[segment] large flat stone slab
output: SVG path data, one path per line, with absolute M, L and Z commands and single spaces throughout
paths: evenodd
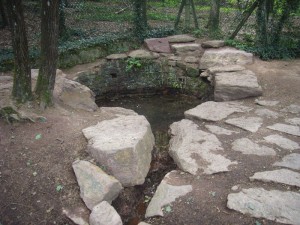
M 186 52 L 199 50 L 200 49 L 200 45 L 196 43 L 182 43 L 178 44 L 175 44 L 171 45 L 171 47 L 175 52 L 179 52 L 181 53 Z
M 215 135 L 200 130 L 198 125 L 193 122 L 185 119 L 178 122 L 173 123 L 170 127 L 170 132 L 172 136 L 170 142 L 169 154 L 174 160 L 178 167 L 184 171 L 188 172 L 195 175 L 199 171 L 200 171 L 206 174 L 212 174 L 216 173 L 229 171 L 229 166 L 232 165 L 237 164 L 237 162 L 233 162 L 226 158 L 220 154 L 223 150 L 221 143 Z
M 212 125 L 205 125 L 206 128 L 212 133 L 218 135 L 232 135 L 234 133 L 238 133 L 238 132 L 226 129 L 218 126 Z
M 225 46 L 225 42 L 222 40 L 209 40 L 211 41 L 206 41 L 201 44 L 201 47 L 206 48 L 218 48 L 223 47 Z
M 80 195 L 83 200 L 88 208 L 92 210 L 94 206 L 105 200 L 111 203 L 114 199 L 118 197 L 118 195 L 123 188 L 120 182 L 113 177 L 108 175 L 101 169 L 97 166 L 87 161 L 78 160 L 74 162 L 72 166 L 76 176 L 80 189 Z
M 147 47 L 150 51 L 161 53 L 171 53 L 171 50 L 169 42 L 167 38 L 150 38 L 152 39 L 147 39 L 144 41 Z
M 262 89 L 258 82 L 256 75 L 252 71 L 248 70 L 244 70 L 242 71 L 230 72 L 226 72 L 216 73 L 214 79 L 214 101 L 227 101 L 241 99 L 251 97 L 262 96 Z
M 266 127 L 272 130 L 278 131 L 289 134 L 296 136 L 300 136 L 300 127 L 298 126 L 289 125 L 278 123 L 271 126 Z
M 83 134 L 88 140 L 88 151 L 96 160 L 101 166 L 105 167 L 106 171 L 115 177 L 121 182 L 123 186 L 131 186 L 143 184 L 150 167 L 151 158 L 151 154 L 154 144 L 154 137 L 149 123 L 144 116 L 134 115 L 130 116 L 123 116 L 110 120 L 103 121 L 94 126 L 92 126 L 82 130 Z
M 276 112 L 272 111 L 268 109 L 257 109 L 256 111 L 255 109 L 255 114 L 261 117 L 271 118 L 275 119 L 279 117 L 279 114 Z
M 263 123 L 263 121 L 261 118 L 257 117 L 238 117 L 240 118 L 235 118 L 229 119 L 225 121 L 226 123 L 240 128 L 250 132 L 255 133 L 260 128 Z
M 253 62 L 253 54 L 243 51 L 232 48 L 221 48 L 217 49 L 209 49 L 205 51 L 200 61 L 200 69 L 204 70 L 215 66 L 237 65 L 241 65 L 252 64 Z
M 185 34 L 181 34 L 183 35 L 175 35 L 167 37 L 167 39 L 169 42 L 170 43 L 184 43 L 193 42 L 197 39 L 193 37 Z
M 265 140 L 270 143 L 275 144 L 284 149 L 291 150 L 295 150 L 300 148 L 300 145 L 298 143 L 286 138 L 276 134 L 274 135 L 270 135 L 266 137 L 264 137 Z
M 290 105 L 282 110 L 283 112 L 287 112 L 295 114 L 300 114 L 300 105 L 299 105 L 294 104 Z
M 204 103 L 203 103 L 192 109 L 185 111 L 184 116 L 188 119 L 193 119 L 211 121 L 215 121 L 213 122 L 219 121 L 226 118 L 230 115 L 236 112 L 246 112 L 251 110 L 251 108 L 242 105 L 242 104 L 234 102 L 217 102 L 209 101 Z
M 108 202 L 104 201 L 94 207 L 90 215 L 89 221 L 90 225 L 123 225 L 122 221 L 120 216 L 116 211 Z
M 178 198 L 185 195 L 193 190 L 192 186 L 190 185 L 179 185 L 173 184 L 172 180 L 175 179 L 179 179 L 173 177 L 177 176 L 180 180 L 180 176 L 182 176 L 179 171 L 171 171 L 171 172 L 167 174 L 161 182 L 156 191 L 147 208 L 145 216 L 146 218 L 154 216 L 164 216 L 163 207 L 173 202 Z
M 155 53 L 141 49 L 137 50 L 135 50 L 129 53 L 129 57 L 133 58 L 142 59 L 154 59 L 159 58 L 159 54 L 157 53 Z
M 297 170 L 300 170 L 300 154 L 296 153 L 292 153 L 294 154 L 290 154 L 286 156 L 282 159 L 282 161 L 276 162 L 272 165 L 274 166 L 277 166 L 284 167 Z
M 232 148 L 234 151 L 238 151 L 244 153 L 242 154 L 252 155 L 267 156 L 271 156 L 276 155 L 276 152 L 271 148 L 264 146 L 259 145 L 247 138 L 236 139 L 232 144 Z
M 300 173 L 295 172 L 287 169 L 280 169 L 278 170 L 270 171 L 258 172 L 256 173 L 251 177 L 250 178 L 251 181 L 256 180 L 258 180 L 266 182 L 272 182 L 284 184 L 292 186 L 300 187 Z
M 268 191 L 262 188 L 252 188 L 248 189 L 243 189 L 242 192 L 229 194 L 228 197 L 227 207 L 240 212 L 246 214 L 259 218 L 265 218 L 273 221 L 282 223 L 289 224 L 299 225 L 300 217 L 300 193 L 292 192 L 289 191 L 285 192 L 274 190 Z

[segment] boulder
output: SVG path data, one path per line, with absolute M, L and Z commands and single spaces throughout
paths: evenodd
M 299 225 L 300 217 L 300 193 L 293 192 L 287 191 L 285 192 L 277 190 L 272 190 L 268 191 L 262 188 L 251 188 L 249 189 L 244 189 L 238 193 L 232 193 L 228 195 L 227 207 L 234 210 L 238 211 L 244 214 L 250 215 L 257 218 L 263 218 L 277 222 L 286 224 L 290 224 Z
M 185 34 L 181 34 L 183 35 L 175 35 L 167 37 L 167 39 L 169 42 L 170 43 L 184 43 L 193 42 L 197 39 L 195 38 Z
M 200 45 L 196 43 L 181 43 L 179 44 L 174 44 L 170 47 L 176 52 L 179 53 L 183 53 L 191 51 L 195 51 L 200 49 Z
M 171 50 L 169 42 L 167 38 L 150 38 L 152 39 L 147 39 L 144 41 L 147 47 L 150 51 L 161 53 L 171 53 Z
M 234 102 L 217 102 L 210 101 L 203 103 L 192 109 L 188 110 L 184 112 L 185 118 L 193 120 L 194 119 L 198 120 L 215 121 L 213 122 L 219 121 L 224 119 L 230 115 L 237 112 L 247 112 L 251 110 L 251 108 L 242 105 L 242 104 Z
M 121 116 L 117 118 L 100 122 L 96 125 L 82 130 L 83 134 L 88 140 L 88 151 L 96 160 L 101 166 L 105 167 L 106 171 L 115 177 L 121 182 L 123 186 L 131 186 L 143 184 L 150 167 L 151 158 L 151 154 L 154 144 L 154 137 L 149 123 L 144 116 L 133 115 L 131 116 Z
M 121 225 L 123 224 L 120 216 L 116 211 L 108 202 L 104 201 L 94 207 L 90 215 L 89 221 L 90 225 Z
M 129 57 L 133 58 L 142 59 L 155 59 L 159 58 L 159 54 L 151 52 L 141 49 L 137 50 L 135 50 L 129 53 Z
M 250 97 L 254 97 L 262 95 L 262 89 L 258 82 L 256 75 L 252 71 L 248 70 L 241 71 L 233 72 L 228 72 L 216 73 L 214 77 L 214 101 L 225 101 L 236 100 L 245 98 Z
M 201 44 L 201 47 L 204 48 L 218 48 L 223 47 L 225 46 L 225 42 L 222 40 L 213 40 L 209 41 L 206 41 Z
M 239 65 L 252 64 L 253 62 L 253 54 L 243 51 L 231 48 L 221 48 L 219 49 L 209 49 L 205 51 L 201 59 L 200 60 L 200 69 L 203 70 L 207 69 L 211 67 L 218 66 L 235 65 Z
M 74 162 L 72 166 L 76 176 L 78 183 L 80 187 L 80 195 L 83 200 L 88 208 L 91 209 L 96 205 L 103 201 L 106 201 L 110 203 L 116 198 L 122 189 L 120 182 L 113 177 L 108 175 L 101 169 L 97 166 L 91 163 L 86 161 L 81 161 L 79 160 Z
M 190 185 L 179 185 L 178 182 L 181 176 L 179 171 L 171 171 L 166 175 L 157 188 L 157 189 L 147 208 L 145 216 L 146 218 L 154 216 L 164 216 L 163 207 L 168 205 L 173 202 L 178 198 L 185 195 L 193 190 L 192 186 Z M 176 179 L 176 182 L 174 182 L 174 179 Z
M 215 135 L 200 130 L 198 125 L 190 120 L 185 119 L 178 122 L 173 123 L 170 127 L 171 138 L 170 142 L 169 153 L 179 168 L 186 172 L 196 175 L 199 171 L 206 174 L 212 174 L 216 173 L 229 171 L 228 167 L 233 164 L 237 164 L 237 162 L 233 162 L 221 155 L 220 153 L 224 150 L 221 143 Z

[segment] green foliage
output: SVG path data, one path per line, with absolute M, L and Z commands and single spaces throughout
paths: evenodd
M 142 67 L 142 64 L 140 60 L 136 58 L 130 58 L 125 62 L 127 63 L 126 68 L 126 72 L 128 72 L 132 70 L 133 69 L 137 69 Z

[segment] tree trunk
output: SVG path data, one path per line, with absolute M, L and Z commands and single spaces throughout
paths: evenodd
M 217 32 L 219 29 L 219 18 L 220 4 L 220 0 L 211 0 L 211 5 L 209 18 L 208 27 L 211 33 L 212 32 Z
M 5 11 L 3 0 L 0 0 L 0 6 L 1 22 L 2 25 L 0 26 L 3 27 L 3 28 L 7 26 L 8 26 L 8 21 Z
M 65 11 L 64 13 L 65 5 L 65 0 L 59 0 L 59 37 L 60 37 L 64 36 L 66 31 L 65 18 Z
M 41 31 L 41 57 L 39 73 L 37 81 L 36 88 L 35 92 L 37 97 L 40 102 L 40 105 L 43 109 L 52 104 L 53 92 L 55 83 L 56 73 L 58 58 L 58 34 L 59 26 L 58 22 L 59 18 L 59 0 L 42 0 Z
M 257 22 L 257 29 L 256 33 L 257 37 L 257 46 L 266 47 L 268 44 L 268 35 L 267 30 L 268 20 L 267 1 L 269 0 L 260 0 L 258 6 L 256 18 Z
M 12 38 L 12 42 L 14 54 L 15 65 L 14 72 L 13 87 L 12 96 L 19 102 L 25 102 L 31 99 L 32 95 L 31 88 L 31 73 L 29 64 L 28 43 L 26 33 L 24 17 L 23 13 L 22 0 L 8 0 L 7 3 L 7 9 L 9 17 L 9 22 L 11 29 Z
M 134 32 L 137 37 L 142 39 L 148 27 L 147 20 L 147 0 L 134 0 Z
M 231 35 L 231 36 L 228 38 L 233 40 L 241 29 L 248 19 L 258 5 L 258 1 L 260 0 L 256 0 L 251 6 L 250 8 L 243 13 L 242 19 L 238 25 L 235 30 Z

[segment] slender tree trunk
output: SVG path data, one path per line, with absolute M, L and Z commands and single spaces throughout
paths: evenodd
M 0 26 L 4 28 L 4 27 L 8 26 L 8 20 L 6 15 L 3 1 L 5 0 L 0 0 L 0 7 L 1 21 L 2 25 Z
M 250 8 L 243 13 L 242 19 L 238 25 L 235 30 L 231 35 L 229 38 L 230 39 L 234 39 L 238 33 L 244 25 L 250 16 L 258 5 L 258 1 L 260 0 L 256 0 L 251 6 Z
M 39 73 L 37 81 L 35 93 L 37 97 L 40 102 L 40 105 L 43 109 L 52 104 L 53 92 L 55 83 L 56 73 L 58 58 L 58 37 L 59 23 L 58 25 L 59 17 L 59 0 L 42 0 L 41 31 L 41 59 Z
M 147 20 L 147 0 L 134 0 L 134 32 L 137 37 L 142 38 L 148 27 Z
M 25 102 L 31 99 L 32 95 L 31 88 L 31 73 L 29 63 L 28 44 L 26 32 L 23 12 L 22 1 L 20 0 L 7 0 L 7 7 L 9 18 L 9 22 L 11 29 L 13 50 L 14 52 L 15 67 L 14 72 L 14 76 L 13 89 L 12 94 L 15 99 L 20 102 Z
M 208 27 L 210 31 L 211 32 L 215 32 L 219 30 L 219 20 L 220 4 L 220 0 L 211 0 L 210 16 L 209 17 Z
M 257 37 L 257 45 L 259 46 L 266 47 L 268 44 L 268 34 L 267 30 L 268 20 L 267 1 L 269 0 L 260 0 L 258 6 L 256 20 L 257 18 L 257 29 L 256 33 Z

